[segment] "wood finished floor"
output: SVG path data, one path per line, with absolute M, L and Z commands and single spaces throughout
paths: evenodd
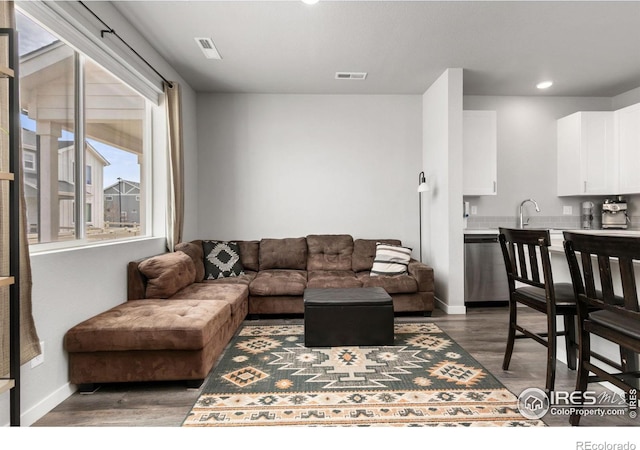
M 33 427 L 79 427 L 83 426 L 106 427 L 110 426 L 139 427 L 179 427 L 199 396 L 200 389 L 187 389 L 183 383 L 137 383 L 132 384 L 104 385 L 93 394 L 87 395 L 75 393 L 35 423 Z M 510 390 L 517 395 L 525 389 L 531 387 L 544 388 L 545 366 L 545 348 L 530 340 L 518 340 L 509 371 L 503 371 L 501 367 L 506 338 L 508 312 L 506 307 L 488 308 L 473 308 L 465 315 L 447 315 L 437 309 L 432 318 L 398 317 L 398 321 L 421 320 L 434 322 L 465 349 Z M 580 426 L 638 426 L 640 422 L 626 417 L 583 417 Z M 569 370 L 565 364 L 559 363 L 557 369 L 556 390 L 573 390 L 575 386 L 575 371 Z M 551 427 L 569 427 L 568 418 L 548 415 L 543 420 Z M 530 324 L 540 324 L 544 329 L 544 317 L 536 313 L 523 311 L 522 317 Z M 300 323 L 300 318 L 284 318 L 261 322 Z

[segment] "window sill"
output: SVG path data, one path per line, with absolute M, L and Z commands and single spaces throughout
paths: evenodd
M 29 252 L 31 256 L 45 255 L 73 251 L 78 251 L 98 248 L 103 247 L 108 247 L 153 241 L 164 241 L 166 237 L 143 236 L 145 237 L 134 237 L 108 241 L 94 242 L 89 242 L 81 240 L 72 242 L 56 243 L 36 244 L 30 247 Z

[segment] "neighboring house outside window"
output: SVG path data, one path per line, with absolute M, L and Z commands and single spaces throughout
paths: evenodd
M 147 206 L 134 199 L 135 205 L 129 205 L 129 195 L 140 195 L 147 187 L 142 184 L 147 131 L 151 127 L 147 99 L 86 56 L 82 56 L 51 33 L 21 13 L 17 12 L 17 28 L 20 33 L 20 91 L 25 190 L 30 245 L 35 244 L 84 239 L 88 241 L 122 238 L 141 235 Z M 118 183 L 117 179 L 128 180 L 122 186 L 127 192 L 111 194 L 116 201 L 120 198 L 116 220 L 109 215 L 111 206 L 105 196 L 108 187 Z M 84 81 L 83 89 L 78 89 L 75 73 L 80 70 Z M 80 177 L 84 178 L 84 189 L 78 189 L 76 180 Z M 81 213 L 85 217 L 81 224 L 75 220 Z M 76 116 L 82 120 L 82 128 L 75 123 Z M 84 105 L 77 115 L 75 104 Z M 80 92 L 84 94 L 78 103 L 75 98 Z M 84 148 L 76 149 L 77 142 L 82 142 Z M 84 135 L 75 137 L 81 131 Z
M 105 215 L 104 220 L 114 226 L 127 228 L 136 227 L 140 221 L 140 216 L 139 212 L 140 208 L 140 183 L 126 180 L 118 180 L 117 182 L 105 188 L 104 193 L 104 201 Z

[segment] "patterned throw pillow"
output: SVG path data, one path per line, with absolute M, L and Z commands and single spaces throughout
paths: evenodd
M 213 241 L 202 240 L 204 257 L 205 275 L 205 280 L 209 280 L 244 275 L 244 269 L 240 259 L 240 254 L 239 245 L 235 242 Z
M 393 245 L 377 243 L 376 246 L 376 254 L 370 274 L 372 276 L 389 276 L 407 274 L 408 272 L 408 266 L 411 256 L 411 248 Z

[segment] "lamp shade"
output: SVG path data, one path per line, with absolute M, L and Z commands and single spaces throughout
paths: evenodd
M 423 171 L 419 173 L 419 184 L 417 190 L 419 192 L 424 192 L 429 191 L 429 186 L 426 181 L 426 177 L 425 176 L 424 171 Z

